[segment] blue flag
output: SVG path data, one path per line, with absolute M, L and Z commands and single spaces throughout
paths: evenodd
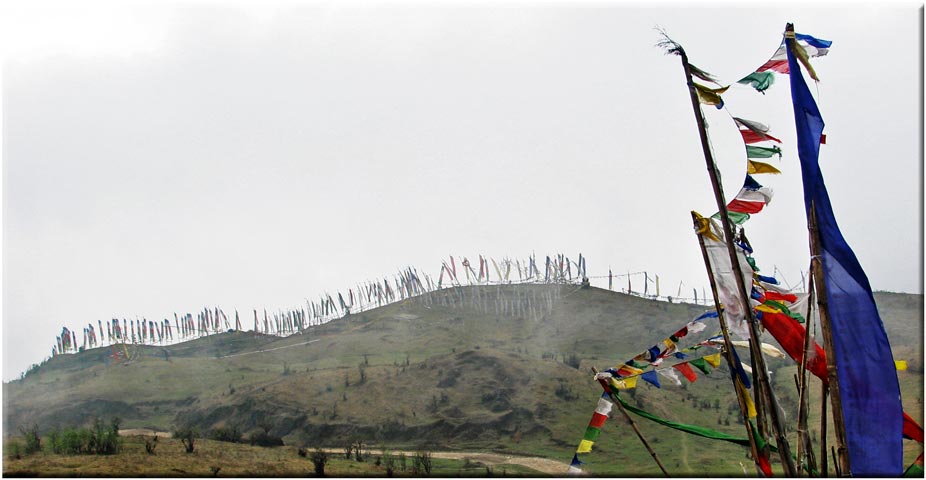
M 818 163 L 819 150 L 824 123 L 816 104 L 805 82 L 797 60 L 791 49 L 795 40 L 787 38 L 791 88 L 797 132 L 798 150 L 802 171 L 806 212 L 809 218 L 811 210 L 815 211 L 822 249 L 821 253 L 834 345 L 840 394 L 846 431 L 851 476 L 862 477 L 898 476 L 903 473 L 902 425 L 903 417 L 898 379 L 894 370 L 887 371 L 885 365 L 894 365 L 889 342 L 877 310 L 868 280 L 856 257 L 839 230 Z
M 657 387 L 658 388 L 662 388 L 657 374 L 655 370 L 649 370 L 641 375 L 641 378 L 645 381 Z

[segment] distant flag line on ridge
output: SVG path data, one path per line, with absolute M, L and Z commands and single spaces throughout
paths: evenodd
M 450 255 L 449 261 L 441 261 L 440 275 L 436 283 L 430 277 L 411 267 L 399 271 L 394 276 L 359 284 L 333 294 L 324 293 L 315 300 L 306 299 L 304 306 L 268 312 L 265 308 L 261 318 L 258 309 L 253 309 L 253 331 L 263 334 L 284 336 L 354 313 L 400 301 L 450 286 L 462 286 L 457 269 L 457 259 Z M 233 324 L 222 308 L 215 306 L 204 308 L 197 313 L 174 314 L 173 326 L 167 317 L 160 321 L 149 320 L 145 318 L 97 320 L 98 331 L 91 323 L 82 329 L 82 343 L 78 343 L 77 331 L 63 327 L 51 350 L 51 356 L 114 344 L 163 345 L 231 330 L 242 330 L 244 326 L 236 309 Z M 467 257 L 462 258 L 469 285 L 480 285 L 517 283 L 569 283 L 584 280 L 588 276 L 585 256 L 580 253 L 576 261 L 563 254 L 547 256 L 546 269 L 542 272 L 538 267 L 535 253 L 526 260 L 505 258 L 501 261 L 479 254 L 479 273 L 474 271 Z M 517 271 L 517 281 L 511 277 L 512 269 Z

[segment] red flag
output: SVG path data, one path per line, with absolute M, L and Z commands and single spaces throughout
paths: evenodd
M 785 294 L 781 293 L 771 290 L 767 290 L 765 293 L 766 300 L 785 301 L 791 303 L 797 302 L 797 296 L 793 294 Z
M 687 362 L 686 363 L 682 363 L 674 365 L 673 367 L 684 375 L 689 381 L 693 383 L 697 380 L 697 376 L 693 369 L 689 366 Z

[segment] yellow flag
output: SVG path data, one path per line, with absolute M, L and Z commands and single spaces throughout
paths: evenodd
M 775 167 L 769 164 L 752 160 L 748 160 L 747 173 L 750 174 L 780 174 L 781 172 Z
M 907 362 L 904 360 L 895 360 L 895 364 L 896 370 L 900 371 L 904 371 L 907 370 Z
M 716 368 L 720 366 L 721 360 L 721 355 L 719 352 L 714 354 L 703 357 L 705 361 L 707 361 L 712 367 Z
M 763 304 L 756 306 L 755 309 L 757 311 L 771 313 L 779 313 L 783 312 L 779 309 Z
M 701 84 L 694 83 L 700 103 L 707 105 L 718 105 L 722 104 L 721 96 L 729 87 L 729 86 L 716 89 L 711 89 Z
M 736 382 L 742 393 L 747 407 L 747 413 L 749 418 L 755 418 L 757 415 L 756 409 L 747 389 L 745 389 L 742 383 L 738 379 Z
M 590 453 L 594 442 L 587 440 L 583 439 L 578 446 L 576 453 Z
M 610 383 L 611 387 L 618 389 L 630 389 L 635 388 L 639 377 L 638 376 L 628 377 L 629 378 L 619 379 L 611 378 Z

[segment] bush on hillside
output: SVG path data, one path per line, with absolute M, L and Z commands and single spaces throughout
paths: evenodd
M 83 454 L 111 455 L 121 452 L 122 441 L 119 435 L 120 420 L 114 417 L 108 425 L 100 418 L 95 418 L 90 428 L 70 428 L 62 430 L 52 430 L 48 435 L 48 445 L 53 453 L 70 455 Z
M 34 423 L 31 428 L 27 429 L 23 427 L 20 427 L 20 431 L 24 437 L 25 443 L 23 450 L 25 454 L 32 454 L 41 451 L 41 439 L 38 432 L 38 426 Z
M 314 467 L 315 474 L 321 477 L 325 476 L 325 467 L 328 462 L 328 454 L 324 451 L 319 448 L 316 448 L 313 453 L 311 459 L 313 463 Z
M 282 438 L 278 436 L 272 435 L 267 430 L 256 432 L 251 434 L 249 438 L 249 444 L 264 447 L 275 447 L 284 445 Z
M 237 443 L 241 442 L 243 433 L 235 426 L 228 427 L 220 427 L 213 429 L 210 433 L 210 439 L 218 441 Z

